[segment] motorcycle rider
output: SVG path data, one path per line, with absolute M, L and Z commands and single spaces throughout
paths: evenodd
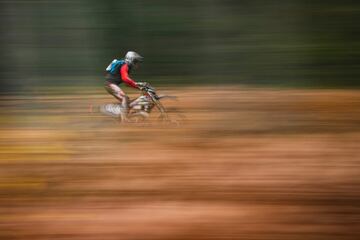
M 139 54 L 133 51 L 128 51 L 123 59 L 120 60 L 114 59 L 107 68 L 105 87 L 108 93 L 115 97 L 115 98 L 121 102 L 122 109 L 121 116 L 121 121 L 127 121 L 127 117 L 129 110 L 129 97 L 125 93 L 119 86 L 123 82 L 131 87 L 136 88 L 141 90 L 147 84 L 144 82 L 136 82 L 128 76 L 132 70 L 138 69 L 140 64 L 143 60 L 143 57 Z

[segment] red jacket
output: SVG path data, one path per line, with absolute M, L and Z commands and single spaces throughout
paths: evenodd
M 129 77 L 129 68 L 128 64 L 125 64 L 121 66 L 120 71 L 120 75 L 123 82 L 130 86 L 134 88 L 138 88 L 138 86 L 136 82 Z

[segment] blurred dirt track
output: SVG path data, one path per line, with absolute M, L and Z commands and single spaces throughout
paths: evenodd
M 234 86 L 226 88 L 160 88 L 160 92 L 170 93 L 179 96 L 178 102 L 164 102 L 164 106 L 179 107 L 188 119 L 181 128 L 172 128 L 160 125 L 121 125 L 113 119 L 88 112 L 100 104 L 114 100 L 104 92 L 92 90 L 64 95 L 50 90 L 40 91 L 35 95 L 19 96 L 2 96 L 0 106 L 0 239 L 8 240 L 37 239 L 84 239 L 88 240 L 137 239 L 272 239 L 281 240 L 290 239 L 323 240 L 360 238 L 360 90 L 313 90 L 253 89 Z

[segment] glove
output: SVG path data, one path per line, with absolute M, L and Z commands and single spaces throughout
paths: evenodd
M 148 86 L 148 83 L 146 82 L 137 82 L 137 85 L 139 88 L 141 90 Z

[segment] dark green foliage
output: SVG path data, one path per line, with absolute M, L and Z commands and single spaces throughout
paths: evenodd
M 67 1 L 63 0 L 23 1 L 14 0 L 1 2 L 1 78 L 2 85 L 64 85 L 79 84 L 92 85 L 101 83 L 104 67 L 115 57 L 121 57 L 128 50 L 136 50 L 146 57 L 142 68 L 133 78 L 145 81 L 149 80 L 161 83 L 237 83 L 294 86 L 337 87 L 360 86 L 359 43 L 360 1 L 309 1 L 301 0 L 283 1 L 247 0 L 243 1 L 231 0 L 168 1 L 164 0 L 102 1 Z

